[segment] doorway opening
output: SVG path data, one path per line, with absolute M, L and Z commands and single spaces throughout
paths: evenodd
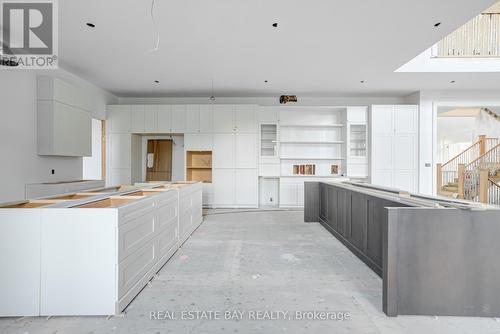
M 171 139 L 149 139 L 147 142 L 146 174 L 146 181 L 172 181 L 172 161 L 173 143 Z

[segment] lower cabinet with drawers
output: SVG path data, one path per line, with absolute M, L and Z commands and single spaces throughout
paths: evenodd
M 31 262 L 25 266 L 22 258 L 13 256 L 14 252 L 0 254 L 0 262 L 11 277 L 0 279 L 0 316 L 51 315 L 112 315 L 121 313 L 202 222 L 202 183 L 181 183 L 132 188 L 124 192 L 103 195 L 85 193 L 86 199 L 64 201 L 50 200 L 46 206 L 27 203 L 0 207 L 0 230 L 3 225 L 14 226 L 8 223 L 13 211 L 27 213 L 16 217 L 24 217 L 25 221 L 16 221 L 15 224 L 30 226 L 34 233 L 26 233 L 26 228 L 17 235 L 25 235 L 30 244 L 39 245 L 40 257 L 26 257 Z M 33 287 L 26 286 L 26 280 L 20 280 L 29 264 L 32 271 L 30 283 Z M 7 236 L 0 234 L 0 242 Z M 15 243 L 6 243 L 14 247 Z

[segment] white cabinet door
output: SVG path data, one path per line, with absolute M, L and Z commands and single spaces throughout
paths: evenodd
M 193 150 L 195 151 L 200 150 L 204 150 L 211 151 L 213 147 L 212 142 L 212 135 L 210 134 L 190 134 L 186 133 L 184 137 L 184 147 L 186 151 L 189 150 Z
M 186 108 L 186 133 L 196 133 L 200 132 L 200 110 L 199 105 L 187 105 Z
M 203 133 L 212 133 L 213 131 L 213 106 L 211 105 L 201 105 L 200 108 L 200 132 Z
M 247 206 L 258 207 L 258 182 L 257 169 L 235 169 L 235 204 L 241 206 Z
M 131 132 L 134 133 L 144 133 L 145 127 L 145 118 L 144 105 L 132 105 L 131 108 Z
M 412 105 L 395 105 L 394 108 L 394 117 L 393 115 L 395 134 L 400 134 L 417 133 L 417 120 L 418 116 L 417 109 L 419 107 Z
M 214 201 L 214 205 L 234 205 L 235 175 L 234 169 L 231 168 L 227 169 L 223 169 L 213 168 L 213 180 L 212 180 L 214 195 L 213 199 Z
M 214 105 L 213 110 L 213 129 L 214 133 L 234 133 L 234 105 Z
M 257 168 L 257 135 L 253 134 L 236 134 L 235 137 L 236 144 L 235 151 L 235 168 Z
M 145 132 L 148 133 L 157 133 L 158 131 L 158 106 L 156 105 L 146 105 L 145 108 Z
M 131 168 L 131 134 L 109 134 L 110 146 L 110 153 L 109 151 L 110 159 L 110 168 Z
M 234 168 L 234 153 L 235 149 L 234 140 L 234 134 L 213 134 L 213 168 Z
M 371 125 L 373 134 L 394 134 L 393 115 L 394 106 L 373 106 L 371 116 Z
M 235 105 L 235 112 L 234 116 L 235 122 L 235 131 L 241 133 L 256 133 L 257 131 L 256 110 L 255 106 L 251 105 Z
M 158 133 L 171 133 L 171 127 L 172 121 L 171 123 L 172 115 L 172 106 L 168 105 L 159 105 L 158 108 L 157 125 L 157 129 Z
M 130 110 L 130 106 L 124 105 L 111 105 L 107 107 L 107 119 L 109 123 L 109 131 L 112 133 L 127 133 L 130 131 L 131 117 Z
M 184 105 L 173 105 L 172 108 L 172 128 L 171 132 L 174 133 L 179 133 L 181 134 L 185 132 L 186 110 L 186 106 Z

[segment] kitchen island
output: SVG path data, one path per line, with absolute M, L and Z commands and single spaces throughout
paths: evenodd
M 398 190 L 351 182 L 335 183 L 306 182 L 305 201 L 305 222 L 319 222 L 359 258 L 383 278 L 383 310 L 388 316 L 411 315 L 472 316 L 500 317 L 500 290 L 497 285 L 500 280 L 500 262 L 497 257 L 500 252 L 500 207 L 465 201 L 407 193 Z
M 179 182 L 167 184 L 144 186 L 121 186 L 0 205 L 0 266 L 3 272 L 0 276 L 0 316 L 101 315 L 119 314 L 134 298 L 202 222 L 202 190 L 200 182 Z

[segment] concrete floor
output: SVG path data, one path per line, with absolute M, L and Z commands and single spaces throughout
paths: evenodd
M 66 333 L 70 334 L 85 333 L 252 333 L 421 333 L 500 333 L 500 322 L 491 318 L 479 318 L 402 316 L 395 318 L 387 318 L 382 311 L 382 280 L 352 254 L 320 225 L 303 223 L 302 212 L 259 212 L 210 215 L 183 247 L 179 250 L 154 279 L 129 306 L 123 316 L 110 318 L 102 317 L 13 318 L 0 320 L 0 333 Z M 175 317 L 182 317 L 181 312 L 187 310 L 207 311 L 203 315 L 208 316 L 208 311 L 245 311 L 241 320 L 150 320 L 150 311 L 171 311 Z M 349 314 L 349 320 L 295 320 L 295 311 L 322 311 Z M 288 311 L 292 320 L 249 320 L 250 311 Z M 167 313 L 160 313 L 161 317 L 165 318 Z M 263 312 L 262 316 L 271 315 Z

